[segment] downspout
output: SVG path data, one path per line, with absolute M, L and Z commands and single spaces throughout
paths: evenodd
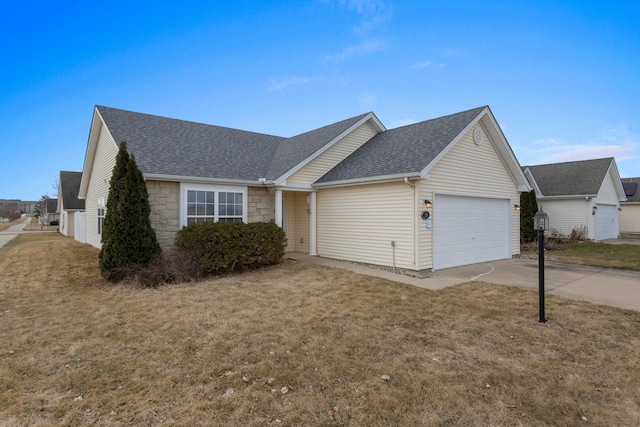
M 415 204 L 417 199 L 416 192 L 417 191 L 416 186 L 409 181 L 408 177 L 404 177 L 404 183 L 412 188 L 413 192 L 412 203 L 412 222 L 411 226 L 412 242 L 412 258 L 414 269 L 418 270 L 417 269 L 417 251 L 416 244 L 417 246 L 416 233 L 416 208 Z

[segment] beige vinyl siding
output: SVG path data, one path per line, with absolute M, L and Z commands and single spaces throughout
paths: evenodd
M 296 214 L 296 198 L 294 192 L 286 192 L 283 196 L 283 200 L 286 200 L 286 211 L 284 212 L 285 218 L 285 224 L 283 224 L 287 237 L 287 250 L 291 252 L 297 251 L 297 247 L 296 243 L 297 239 L 296 230 L 296 220 L 295 222 Z
M 102 198 L 106 200 L 109 190 L 110 179 L 115 163 L 115 159 L 118 152 L 118 147 L 109 133 L 102 124 L 101 126 L 93 166 L 89 180 L 85 205 L 86 242 L 97 248 L 101 248 L 101 237 L 98 233 L 98 219 L 97 214 L 98 200 Z
M 431 200 L 435 206 L 438 202 L 438 193 L 443 194 L 479 197 L 498 198 L 510 200 L 510 205 L 519 204 L 519 193 L 514 182 L 492 144 L 487 133 L 483 131 L 484 137 L 481 145 L 476 145 L 473 140 L 474 127 L 457 142 L 429 172 L 429 177 L 418 182 L 418 196 L 415 202 L 415 210 L 422 211 L 421 202 L 425 199 Z M 426 269 L 433 268 L 433 229 L 426 229 L 426 222 L 416 215 L 416 223 L 418 242 L 418 269 Z M 518 212 L 511 209 L 511 247 L 512 255 L 519 254 L 520 249 L 519 232 L 520 220 Z M 437 218 L 433 217 L 433 226 L 437 227 Z
M 596 234 L 593 234 L 594 226 L 594 222 L 591 215 L 590 200 L 582 199 L 550 200 L 538 200 L 538 207 L 542 209 L 549 216 L 549 233 L 556 231 L 565 235 L 569 235 L 573 229 L 582 226 L 588 227 L 588 238 L 594 239 Z
M 311 184 L 321 177 L 356 150 L 375 135 L 371 127 L 366 123 L 364 123 L 347 136 L 328 149 L 287 179 L 287 183 L 304 183 Z
M 298 193 L 293 193 L 295 196 L 295 225 L 296 247 L 296 251 L 308 254 L 309 253 L 310 219 L 310 214 L 307 213 L 308 208 L 307 199 L 308 193 L 296 192 Z
M 627 204 L 623 203 L 621 206 L 622 210 L 620 213 L 620 231 L 624 233 L 640 233 L 640 204 Z
M 66 211 L 61 209 L 60 220 L 61 220 L 60 227 L 60 233 L 68 237 L 74 237 L 74 219 L 75 211 Z
M 283 200 L 286 200 L 286 210 L 284 213 L 285 224 L 283 224 L 287 237 L 287 251 L 294 252 L 309 253 L 310 229 L 310 214 L 306 212 L 309 208 L 307 201 L 308 192 L 285 192 L 283 195 Z
M 317 240 L 317 251 L 320 256 L 388 266 L 393 266 L 393 255 L 391 241 L 396 241 L 396 267 L 414 269 L 412 228 L 413 206 L 413 189 L 404 183 L 385 183 L 324 189 L 318 192 Z

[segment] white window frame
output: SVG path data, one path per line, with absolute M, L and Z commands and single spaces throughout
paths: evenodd
M 187 226 L 187 217 L 188 191 L 208 191 L 216 193 L 215 194 L 214 222 L 218 222 L 220 218 L 219 211 L 220 204 L 219 201 L 219 193 L 222 192 L 242 193 L 242 222 L 247 223 L 248 221 L 248 186 L 219 185 L 186 183 L 180 183 L 180 228 Z
M 105 198 L 99 198 L 97 202 L 97 233 L 100 237 L 102 235 L 105 216 L 106 216 L 106 202 Z

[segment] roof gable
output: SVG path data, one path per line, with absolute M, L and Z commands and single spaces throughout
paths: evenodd
M 64 210 L 85 210 L 85 201 L 78 198 L 79 190 L 82 177 L 82 172 L 60 171 L 59 192 L 59 199 L 62 201 Z
M 535 181 L 535 187 L 539 189 L 538 197 L 581 196 L 595 197 L 598 193 L 601 186 L 614 160 L 613 158 L 598 159 L 541 165 L 529 166 L 525 168 L 530 171 L 530 175 Z
M 280 141 L 269 168 L 266 177 L 271 180 L 275 180 L 288 172 L 296 166 L 301 167 L 306 163 L 305 160 L 310 159 L 313 155 L 333 142 L 372 113 L 367 113 L 348 119 Z

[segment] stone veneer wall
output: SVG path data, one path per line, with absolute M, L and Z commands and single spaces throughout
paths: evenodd
M 163 250 L 171 248 L 174 244 L 176 232 L 180 229 L 179 222 L 180 209 L 179 204 L 179 194 L 180 184 L 176 182 L 154 181 L 147 181 L 147 186 L 151 208 L 151 223 L 156 233 L 159 243 Z M 248 187 L 248 222 L 268 222 L 272 219 L 275 200 L 275 195 L 270 193 L 266 188 L 260 187 Z
M 151 207 L 151 213 L 150 215 L 151 223 L 156 232 L 158 241 L 163 250 L 171 248 L 174 244 L 176 232 L 179 230 L 179 194 L 180 184 L 177 182 L 153 181 L 147 181 L 147 188 L 149 195 L 149 200 Z
M 269 193 L 268 189 L 263 187 L 248 187 L 248 223 L 259 222 L 270 222 L 273 216 L 273 211 L 275 204 L 275 195 Z

